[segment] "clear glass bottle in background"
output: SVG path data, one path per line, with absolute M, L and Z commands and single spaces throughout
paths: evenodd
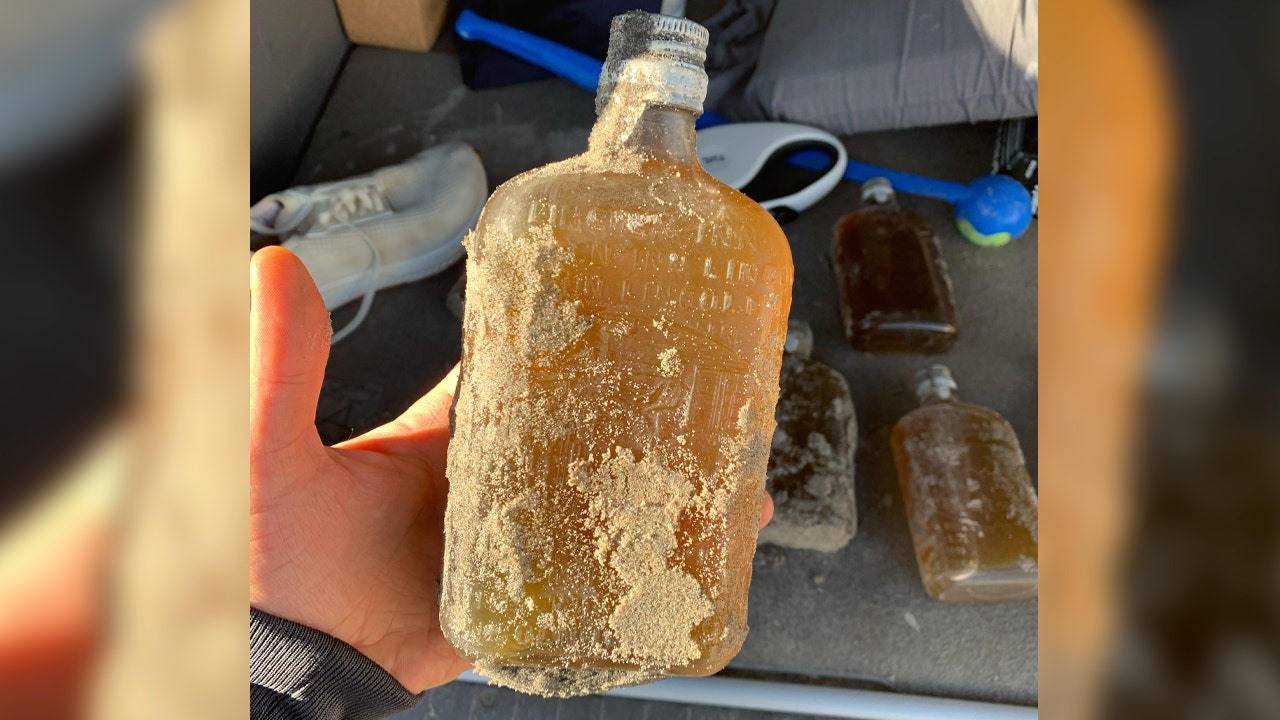
M 515 689 L 566 696 L 640 682 L 667 674 L 704 675 L 719 671 L 740 648 L 747 630 L 747 596 L 774 417 L 793 272 L 788 242 L 775 220 L 755 202 L 711 177 L 697 162 L 694 123 L 706 91 L 706 30 L 690 21 L 635 11 L 615 18 L 597 101 L 598 118 L 585 154 L 523 174 L 496 190 L 469 240 L 462 366 L 448 461 L 449 482 L 441 621 L 448 640 L 482 673 Z
M 1018 600 L 1037 597 L 1038 541 L 1037 500 L 1019 443 L 1008 421 L 992 410 L 960 402 L 956 396 L 956 384 L 946 367 L 936 364 L 919 372 L 917 393 L 922 406 L 902 417 L 892 432 L 892 448 L 921 578 L 928 593 L 939 600 L 961 602 Z
M 862 207 L 842 218 L 835 228 L 833 251 L 846 338 L 855 349 L 868 352 L 938 353 L 948 350 L 957 338 L 957 321 L 950 280 L 933 226 L 924 216 L 899 207 L 891 184 L 883 178 L 873 178 L 862 185 Z

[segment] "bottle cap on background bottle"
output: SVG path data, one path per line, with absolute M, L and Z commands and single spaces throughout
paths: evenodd
M 917 387 L 916 391 L 918 399 L 922 402 L 927 399 L 934 397 L 942 399 L 949 399 L 959 387 L 946 366 L 939 364 L 935 364 L 921 369 L 916 372 Z
M 873 202 L 881 204 L 891 201 L 894 197 L 894 190 L 892 185 L 888 179 L 881 177 L 875 177 L 868 180 L 862 184 L 861 191 L 861 197 L 864 202 Z
M 709 33 L 703 26 L 691 20 L 639 11 L 632 11 L 614 17 L 611 25 L 609 50 L 600 76 L 596 100 L 597 113 L 603 112 L 620 77 L 630 69 L 638 74 L 648 73 L 647 81 L 658 94 L 651 99 L 654 103 L 672 105 L 700 114 L 707 89 L 707 78 L 704 68 Z
M 814 344 L 813 332 L 809 324 L 803 320 L 789 320 L 784 346 L 784 353 L 806 360 L 810 358 Z

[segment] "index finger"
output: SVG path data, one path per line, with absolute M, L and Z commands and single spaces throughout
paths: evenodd
M 334 447 L 373 451 L 407 458 L 424 465 L 443 476 L 449 436 L 449 413 L 457 389 L 460 365 L 456 363 L 446 376 L 394 420 L 371 430 L 356 438 L 339 444 Z

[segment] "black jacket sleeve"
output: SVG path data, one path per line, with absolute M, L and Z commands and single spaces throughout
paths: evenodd
M 381 667 L 349 645 L 325 633 L 251 608 L 250 613 L 250 699 L 252 720 L 373 720 L 412 708 L 423 697 L 409 692 Z

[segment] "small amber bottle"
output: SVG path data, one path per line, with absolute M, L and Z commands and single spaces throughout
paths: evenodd
M 853 348 L 868 352 L 944 353 L 954 344 L 957 334 L 957 320 L 950 281 L 933 225 L 923 216 L 899 207 L 891 184 L 883 178 L 873 178 L 862 185 L 863 206 L 843 218 L 836 226 L 833 250 L 846 336 Z
M 920 371 L 917 392 L 922 406 L 900 419 L 892 433 L 893 452 L 921 577 L 927 592 L 938 600 L 958 602 L 1003 601 L 1033 598 L 1037 596 L 1037 500 L 1017 438 L 1008 422 L 993 410 L 959 402 L 955 394 L 956 386 L 946 366 L 935 365 Z

